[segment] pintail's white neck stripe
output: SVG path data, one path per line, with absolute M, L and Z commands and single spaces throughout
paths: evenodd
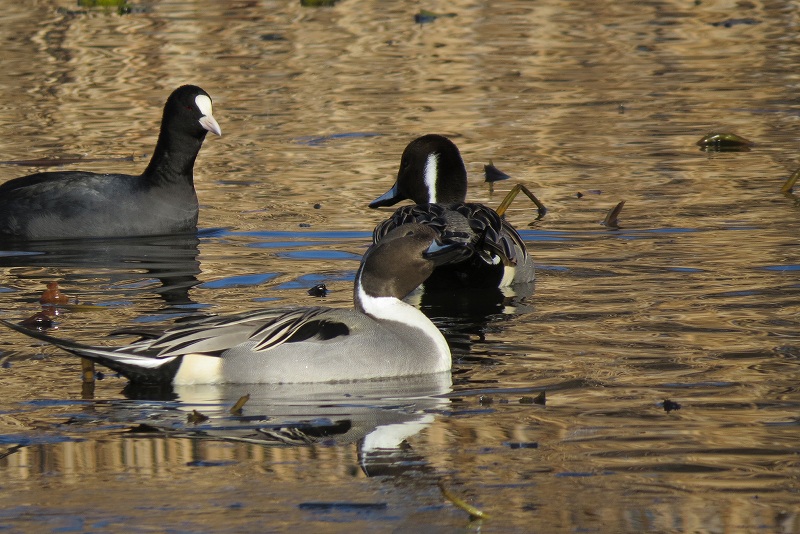
M 428 155 L 425 165 L 424 172 L 424 178 L 428 193 L 429 203 L 437 203 L 436 185 L 438 174 L 438 164 L 439 154 L 435 153 L 432 153 Z
M 441 360 L 439 370 L 447 370 L 451 368 L 451 358 L 449 346 L 445 338 L 436 326 L 418 309 L 394 297 L 376 297 L 368 295 L 364 290 L 359 279 L 356 280 L 357 287 L 356 291 L 358 300 L 364 313 L 378 320 L 399 322 L 419 329 L 434 342 Z

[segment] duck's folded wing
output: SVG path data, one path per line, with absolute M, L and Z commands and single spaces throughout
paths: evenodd
M 447 221 L 445 217 L 445 208 L 440 205 L 434 204 L 421 204 L 419 205 L 407 205 L 397 209 L 388 219 L 377 225 L 373 232 L 373 242 L 376 243 L 394 229 L 404 224 L 417 223 L 424 224 L 433 228 L 440 234 L 444 231 L 447 226 Z
M 231 348 L 244 343 L 253 342 L 252 350 L 263 351 L 287 342 L 316 337 L 328 338 L 347 326 L 337 327 L 334 322 L 319 319 L 330 309 L 321 307 L 265 310 L 235 316 L 206 318 L 168 331 L 156 339 L 141 341 L 135 351 L 146 352 L 154 357 L 166 358 L 188 354 L 202 354 L 216 357 Z
M 462 203 L 452 208 L 462 214 L 469 222 L 471 228 L 475 235 L 480 236 L 477 242 L 473 244 L 476 250 L 486 252 L 500 257 L 504 263 L 514 265 L 523 261 L 527 256 L 527 249 L 521 237 L 514 227 L 490 208 L 482 204 L 474 203 Z

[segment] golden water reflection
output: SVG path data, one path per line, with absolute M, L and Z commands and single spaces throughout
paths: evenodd
M 0 521 L 20 530 L 76 529 L 289 530 L 357 531 L 471 528 L 465 514 L 445 502 L 435 484 L 439 481 L 493 517 L 475 528 L 502 531 L 798 532 L 796 441 L 800 400 L 798 199 L 777 191 L 797 164 L 795 9 L 785 3 L 752 1 L 590 3 L 458 0 L 424 7 L 458 16 L 414 25 L 416 5 L 344 0 L 331 9 L 306 9 L 297 2 L 146 1 L 131 16 L 79 11 L 70 0 L 4 5 L 0 117 L 7 130 L 0 140 L 3 161 L 60 156 L 133 157 L 133 161 L 87 163 L 65 167 L 138 173 L 153 149 L 163 100 L 179 83 L 197 83 L 210 92 L 224 136 L 206 141 L 195 168 L 202 232 L 195 243 L 131 242 L 0 250 L 0 297 L 3 316 L 17 321 L 39 310 L 38 297 L 47 281 L 59 281 L 64 291 L 102 309 L 64 311 L 55 334 L 98 343 L 117 326 L 165 325 L 189 313 L 228 313 L 281 305 L 351 306 L 352 278 L 374 225 L 388 214 L 365 205 L 392 184 L 404 146 L 420 133 L 447 133 L 461 149 L 470 174 L 469 199 L 496 206 L 514 182 L 524 182 L 549 207 L 539 222 L 533 205 L 515 201 L 507 218 L 521 229 L 538 266 L 536 286 L 482 308 L 464 294 L 421 303 L 445 331 L 454 351 L 453 390 L 396 457 L 375 459 L 385 474 L 364 471 L 359 441 L 281 447 L 135 431 L 141 417 L 114 415 L 125 381 L 110 376 L 98 383 L 91 411 L 80 403 L 79 364 L 57 350 L 8 333 L 0 334 L 1 387 L 0 466 L 6 498 Z M 748 153 L 703 153 L 694 143 L 712 130 L 732 131 L 757 143 Z M 489 159 L 513 178 L 488 189 L 480 173 Z M 300 506 L 331 501 L 385 505 L 360 511 Z M 616 231 L 597 224 L 619 200 L 627 201 Z M 35 170 L 2 164 L 0 182 Z M 331 292 L 322 300 L 306 290 L 322 281 Z M 548 406 L 519 404 L 545 390 Z M 148 412 L 164 418 L 175 410 L 150 407 Z M 682 406 L 667 414 L 664 399 Z

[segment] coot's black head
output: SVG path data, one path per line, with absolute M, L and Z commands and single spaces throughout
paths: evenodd
M 172 133 L 184 133 L 200 139 L 204 138 L 208 131 L 221 136 L 221 128 L 213 116 L 212 109 L 212 101 L 208 93 L 199 87 L 192 85 L 184 85 L 175 90 L 169 97 L 165 105 L 161 129 L 166 128 Z

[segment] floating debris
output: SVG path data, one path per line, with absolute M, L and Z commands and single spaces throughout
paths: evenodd
M 663 407 L 665 411 L 669 413 L 670 412 L 674 410 L 678 410 L 681 409 L 681 405 L 679 403 L 672 401 L 666 398 L 663 402 Z
M 543 391 L 537 395 L 534 399 L 534 404 L 541 405 L 543 406 L 546 405 L 546 393 L 547 392 Z
M 791 193 L 797 181 L 800 176 L 800 169 L 796 170 L 784 184 L 781 189 L 781 193 Z
M 287 40 L 283 35 L 276 33 L 272 33 L 268 34 L 264 34 L 259 37 L 263 41 L 283 41 Z
M 535 449 L 539 447 L 538 442 L 504 442 L 503 445 L 512 449 Z
M 467 512 L 472 518 L 486 519 L 490 516 L 476 507 L 467 503 L 444 487 L 444 484 L 440 481 L 438 484 L 440 490 L 443 496 L 455 506 Z
M 331 7 L 335 5 L 339 0 L 300 0 L 300 5 L 306 7 Z
M 499 181 L 510 179 L 510 176 L 496 168 L 490 160 L 490 164 L 484 165 L 485 182 L 489 183 L 493 183 Z
M 40 330 L 48 329 L 53 327 L 53 319 L 57 314 L 54 309 L 48 308 L 20 322 L 20 324 L 28 328 Z
M 208 420 L 209 417 L 201 413 L 196 410 L 192 410 L 191 414 L 187 414 L 187 422 L 191 424 L 198 424 Z
M 480 395 L 478 400 L 480 405 L 485 406 L 487 406 L 493 404 L 494 400 L 491 396 Z
M 327 296 L 328 291 L 326 286 L 323 282 L 314 286 L 308 290 L 308 295 L 316 297 L 323 297 Z
M 727 152 L 743 152 L 750 151 L 750 147 L 756 144 L 736 134 L 730 133 L 710 133 L 696 143 L 702 151 Z
M 710 24 L 715 27 L 723 27 L 728 28 L 732 27 L 736 25 L 756 25 L 761 23 L 761 21 L 755 19 L 749 18 L 732 18 L 723 21 L 715 22 Z
M 388 506 L 386 502 L 367 503 L 345 502 L 306 502 L 298 504 L 298 508 L 302 510 L 329 511 L 357 511 L 355 512 L 374 510 L 385 510 Z
M 528 396 L 524 396 L 519 399 L 519 403 L 522 404 L 534 404 L 534 397 Z
M 47 288 L 40 297 L 39 302 L 44 305 L 51 305 L 68 304 L 70 300 L 68 296 L 60 292 L 59 283 L 54 281 L 52 282 L 48 282 L 46 286 Z
M 502 217 L 514 199 L 518 194 L 521 191 L 537 206 L 538 212 L 537 220 L 543 219 L 547 211 L 546 207 L 539 200 L 527 187 L 522 184 L 516 184 L 509 192 L 496 210 L 497 214 Z
M 618 218 L 625 204 L 625 200 L 619 202 L 616 206 L 609 211 L 604 219 L 601 223 L 602 224 L 607 227 L 618 228 L 619 224 Z
M 128 4 L 127 0 L 78 0 L 77 3 L 79 7 L 90 8 L 103 8 L 109 10 L 114 7 L 119 15 L 131 13 L 133 9 L 131 5 Z
M 456 13 L 439 14 L 426 10 L 420 10 L 414 17 L 415 22 L 421 24 L 430 23 L 434 21 L 438 18 L 447 17 L 455 17 Z
M 239 399 L 229 411 L 233 415 L 242 415 L 242 409 L 246 403 L 250 398 L 250 394 L 246 394 Z

